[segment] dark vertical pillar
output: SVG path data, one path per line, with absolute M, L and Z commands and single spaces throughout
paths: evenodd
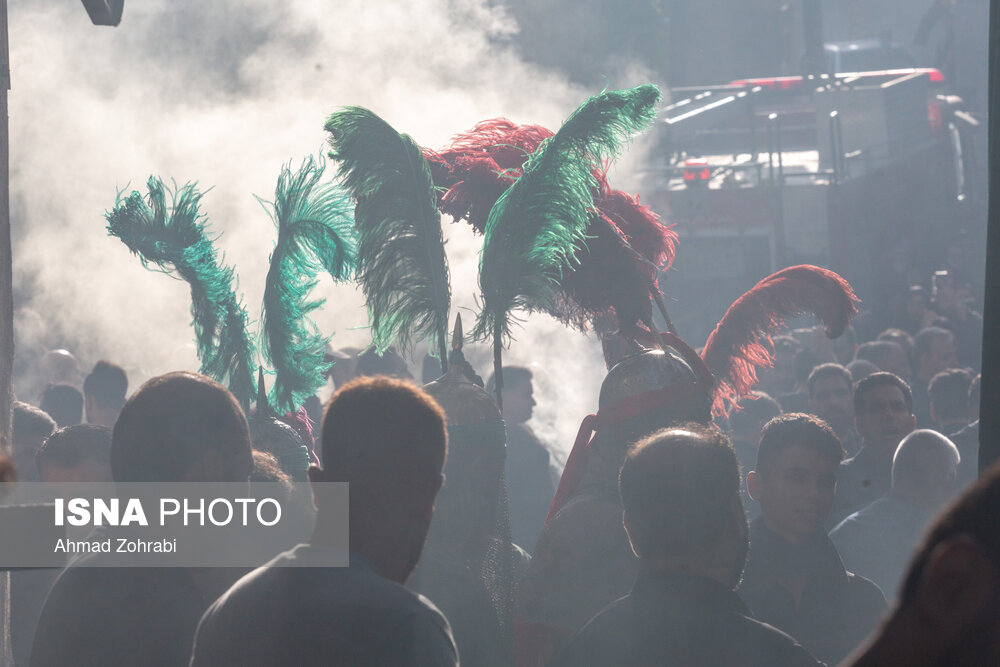
M 803 74 L 819 74 L 825 72 L 824 38 L 821 0 L 802 0 L 803 26 L 803 39 L 805 50 L 803 62 Z
M 10 450 L 12 444 L 11 431 L 14 344 L 13 337 L 13 303 L 12 258 L 9 206 L 9 129 L 8 125 L 7 92 L 10 86 L 7 14 L 7 0 L 0 0 L 0 452 Z M 9 573 L 3 571 L 0 575 L 0 666 L 5 667 L 13 664 L 10 641 L 10 596 Z
M 988 130 L 989 152 L 989 199 L 984 313 L 983 311 L 984 331 L 980 416 L 980 444 L 979 467 L 981 471 L 1000 458 L 1000 397 L 1000 341 L 995 343 L 994 337 L 1000 330 L 1000 178 L 991 168 L 1000 164 L 1000 105 L 1000 0 L 990 0 L 989 71 L 989 123 Z

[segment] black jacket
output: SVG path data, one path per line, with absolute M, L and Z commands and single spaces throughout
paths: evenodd
M 806 544 L 794 546 L 767 528 L 761 518 L 751 523 L 751 547 L 748 562 L 739 592 L 757 619 L 775 626 L 793 637 L 814 655 L 830 664 L 836 664 L 863 641 L 875 628 L 886 606 L 884 597 L 878 587 L 870 581 L 846 571 L 833 543 L 822 530 Z M 793 592 L 798 587 L 798 602 Z
M 696 576 L 641 572 L 630 594 L 609 605 L 568 642 L 550 663 L 550 667 L 624 667 L 656 665 L 751 667 L 814 667 L 819 664 L 805 649 L 784 633 L 752 618 L 749 611 L 734 591 L 716 580 Z

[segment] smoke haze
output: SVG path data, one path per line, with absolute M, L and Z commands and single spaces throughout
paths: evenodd
M 273 245 L 273 226 L 252 195 L 270 199 L 282 164 L 325 150 L 322 124 L 329 113 L 341 105 L 365 105 L 425 146 L 438 147 L 483 118 L 499 116 L 554 127 L 592 90 L 575 87 L 558 74 L 528 63 L 510 45 L 518 27 L 510 16 L 485 0 L 418 0 L 407 2 L 274 3 L 264 0 L 150 0 L 127 3 L 122 24 L 115 29 L 91 26 L 80 3 L 10 0 L 11 91 L 10 97 L 11 175 L 15 283 L 18 302 L 43 316 L 43 331 L 19 338 L 21 354 L 33 347 L 71 346 L 85 372 L 102 356 L 126 366 L 132 390 L 150 376 L 178 368 L 196 369 L 187 285 L 144 269 L 120 242 L 105 234 L 103 213 L 113 206 L 118 189 L 143 189 L 150 174 L 212 188 L 202 202 L 227 263 L 234 266 L 251 319 L 258 319 L 268 258 Z M 557 449 L 568 449 L 581 416 L 593 410 L 604 368 L 597 339 L 566 330 L 546 316 L 532 316 L 504 357 L 507 362 L 531 365 L 536 375 L 536 431 Z M 318 289 L 328 304 L 314 316 L 322 332 L 334 334 L 334 346 L 367 345 L 366 317 L 360 292 L 354 285 L 335 285 L 327 279 Z M 446 225 L 455 309 L 474 309 L 478 240 L 464 225 Z M 642 68 L 634 67 L 608 85 L 616 87 L 643 82 Z M 487 355 L 473 352 L 481 375 L 488 376 Z M 623 174 L 615 185 L 629 185 Z

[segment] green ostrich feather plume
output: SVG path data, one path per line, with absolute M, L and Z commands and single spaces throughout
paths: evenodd
M 352 215 L 353 203 L 346 192 L 332 182 L 321 183 L 325 164 L 309 155 L 294 175 L 289 164 L 283 168 L 278 180 L 273 203 L 258 199 L 271 216 L 279 234 L 271 259 L 265 287 L 262 322 L 264 356 L 276 374 L 270 400 L 272 407 L 280 414 L 295 410 L 325 382 L 324 353 L 330 337 L 321 335 L 308 315 L 323 304 L 325 300 L 311 300 L 307 297 L 317 283 L 317 274 L 326 271 L 336 282 L 346 279 L 354 271 L 356 252 Z
M 167 204 L 168 191 L 161 179 L 151 176 L 147 182 L 148 200 L 135 190 L 125 198 L 119 193 L 113 210 L 106 214 L 109 234 L 118 238 L 141 260 L 144 266 L 186 281 L 190 286 L 192 301 L 191 309 L 202 373 L 227 384 L 246 411 L 252 399 L 255 348 L 247 329 L 247 314 L 235 291 L 234 271 L 215 250 L 213 238 L 209 236 L 207 220 L 198 210 L 202 194 L 193 183 L 174 188 L 171 205 Z
M 357 201 L 355 222 L 359 237 L 358 256 L 358 279 L 367 298 L 374 347 L 380 353 L 395 343 L 406 354 L 419 339 L 428 338 L 428 349 L 439 358 L 447 372 L 447 335 L 450 292 L 449 274 L 435 190 L 429 166 L 420 148 L 409 136 L 400 134 L 371 111 L 358 107 L 347 107 L 331 115 L 324 128 L 330 133 L 331 157 L 340 162 L 340 176 Z
M 480 261 L 480 286 L 482 293 L 482 308 L 473 331 L 475 339 L 493 339 L 498 393 L 502 383 L 500 374 L 501 348 L 510 337 L 512 312 L 519 309 L 550 310 L 558 297 L 558 284 L 565 270 L 575 265 L 577 252 L 584 242 L 598 185 L 593 172 L 606 161 L 615 158 L 632 136 L 651 126 L 656 117 L 660 93 L 652 84 L 625 90 L 606 92 L 588 99 L 568 118 L 557 133 L 543 142 L 524 165 L 521 177 L 497 200 L 488 218 Z

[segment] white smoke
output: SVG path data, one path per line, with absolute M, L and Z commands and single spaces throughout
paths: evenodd
M 113 205 L 117 188 L 142 189 L 149 174 L 213 188 L 202 202 L 228 263 L 235 265 L 250 316 L 257 317 L 274 229 L 252 195 L 271 196 L 281 165 L 324 150 L 323 119 L 340 105 L 365 105 L 423 145 L 437 147 L 481 119 L 498 116 L 554 127 L 591 91 L 574 88 L 558 75 L 528 64 L 505 41 L 518 27 L 488 0 L 409 0 L 405 2 L 273 2 L 269 0 L 149 0 L 128 2 L 119 28 L 92 27 L 80 3 L 10 0 L 12 87 L 10 98 L 12 211 L 15 231 L 15 281 L 50 327 L 73 339 L 84 371 L 102 356 L 126 366 L 133 389 L 150 376 L 178 368 L 196 368 L 186 284 L 143 269 L 120 242 L 105 235 L 103 213 Z M 604 369 L 598 341 L 567 330 L 547 317 L 535 316 L 529 320 L 504 359 L 533 367 L 537 379 L 535 428 L 557 451 L 570 447 L 580 417 L 593 410 Z M 322 331 L 335 333 L 334 346 L 368 344 L 363 301 L 356 287 L 325 282 L 319 290 L 329 301 L 315 317 Z M 479 240 L 461 226 L 447 226 L 455 308 L 473 308 Z

